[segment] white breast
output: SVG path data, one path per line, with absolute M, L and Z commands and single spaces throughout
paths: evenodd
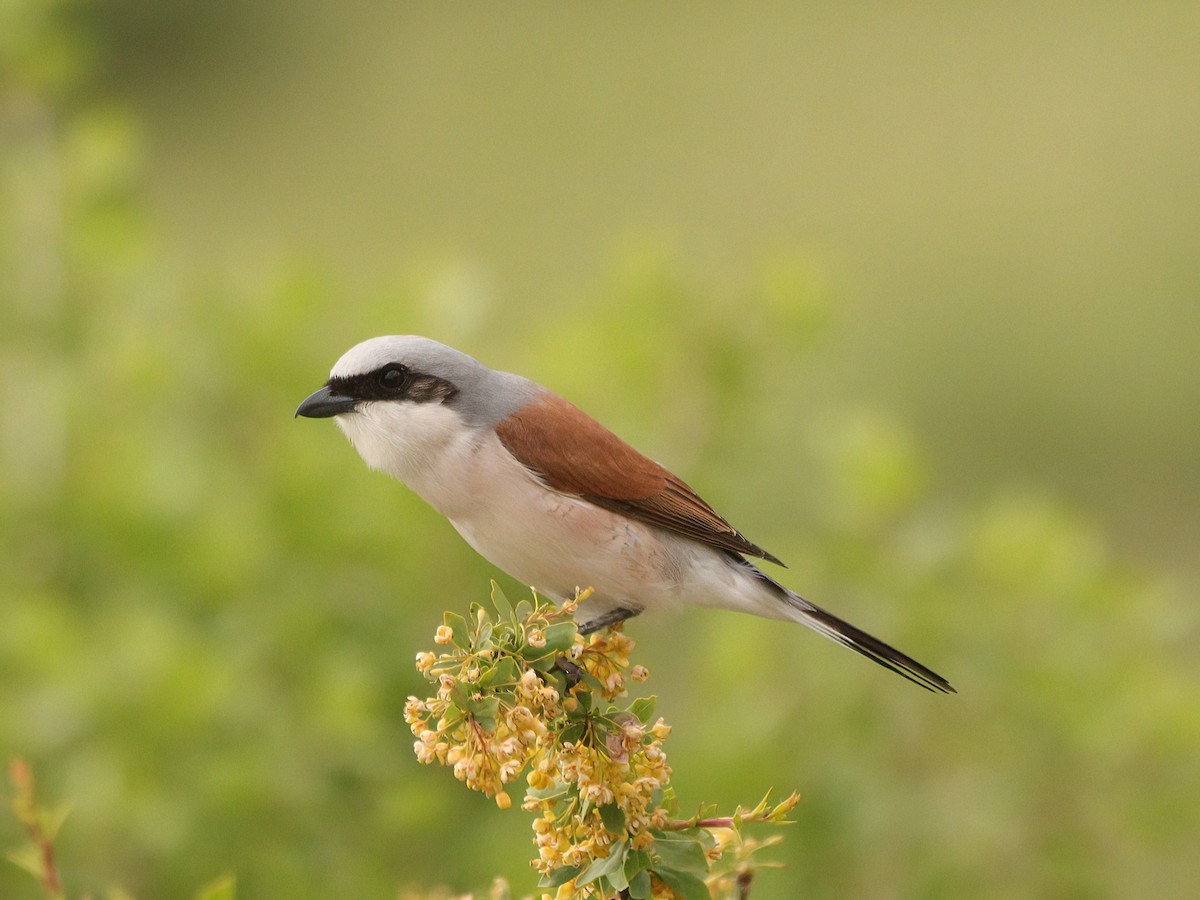
M 480 433 L 466 427 L 453 410 L 441 404 L 367 402 L 362 404 L 355 413 L 336 416 L 336 423 L 369 466 L 402 481 L 447 517 L 464 501 L 460 474 L 469 468 Z

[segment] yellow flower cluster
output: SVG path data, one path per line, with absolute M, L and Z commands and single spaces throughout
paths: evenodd
M 635 642 L 620 630 L 614 629 L 606 632 L 594 632 L 587 637 L 586 642 L 581 638 L 572 649 L 572 656 L 586 672 L 599 682 L 601 693 L 607 701 L 625 694 L 625 671 L 629 669 L 629 657 Z
M 416 667 L 437 689 L 429 698 L 408 697 L 404 716 L 415 738 L 414 750 L 419 762 L 449 766 L 458 780 L 492 798 L 502 810 L 513 805 L 507 789 L 524 773 L 527 786 L 521 808 L 534 813 L 533 828 L 537 856 L 531 863 L 555 898 L 608 897 L 623 893 L 636 897 L 690 896 L 721 874 L 710 865 L 728 845 L 715 840 L 712 831 L 731 827 L 736 835 L 741 821 L 782 821 L 795 797 L 771 810 L 766 802 L 725 819 L 672 820 L 668 817 L 674 801 L 663 743 L 672 729 L 653 715 L 654 698 L 637 699 L 620 708 L 612 702 L 625 695 L 627 682 L 642 682 L 649 676 L 644 667 L 629 665 L 634 642 L 618 629 L 581 637 L 570 617 L 582 596 L 558 609 L 537 597 L 513 606 L 496 588 L 492 598 L 497 616 L 474 604 L 467 618 L 449 612 L 433 637 L 441 652 L 419 652 Z M 744 862 L 735 878 L 750 870 Z
M 503 788 L 517 776 L 542 745 L 550 743 L 544 715 L 558 703 L 558 692 L 540 682 L 534 669 L 527 670 L 514 685 L 506 685 L 511 691 L 512 701 L 488 703 L 482 692 L 471 690 L 481 676 L 477 666 L 458 674 L 443 671 L 435 676 L 439 687 L 435 696 L 424 700 L 410 696 L 405 705 L 405 719 L 415 736 L 414 751 L 419 763 L 451 765 L 455 777 L 472 789 L 494 798 L 501 809 L 509 808 L 512 800 Z M 459 702 L 466 691 L 471 691 L 465 704 Z M 485 714 L 471 713 L 472 708 L 484 708 Z
M 535 605 L 506 625 L 475 609 L 475 622 L 460 634 L 466 620 L 439 626 L 433 641 L 448 651 L 418 653 L 416 668 L 438 687 L 432 698 L 408 697 L 404 716 L 415 737 L 414 752 L 421 763 L 451 766 L 456 778 L 507 808 L 512 802 L 505 788 L 528 767 L 525 809 L 537 813 L 533 826 L 538 857 L 532 864 L 543 875 L 563 866 L 576 867 L 607 856 L 614 843 L 628 840 L 635 849 L 648 849 L 653 842 L 649 830 L 664 825 L 667 814 L 659 805 L 671 773 L 661 744 L 671 730 L 661 718 L 649 725 L 630 712 L 602 706 L 624 694 L 627 677 L 641 682 L 649 675 L 642 666 L 630 667 L 629 656 L 635 642 L 618 630 L 581 636 L 562 614 L 547 605 Z
M 670 729 L 659 720 L 649 731 L 634 719 L 606 736 L 603 746 L 593 746 L 584 741 L 563 743 L 555 753 L 544 755 L 526 777 L 531 788 L 522 807 L 538 814 L 533 824 L 539 857 L 533 864 L 542 875 L 564 866 L 580 866 L 607 856 L 613 844 L 628 838 L 635 849 L 648 849 L 654 842 L 649 830 L 666 825 L 666 811 L 655 804 L 671 775 L 660 740 Z

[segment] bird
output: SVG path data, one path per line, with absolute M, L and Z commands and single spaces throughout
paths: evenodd
M 524 376 L 491 369 L 467 354 L 424 336 L 395 335 L 370 338 L 347 350 L 333 366 L 328 381 L 297 407 L 295 417 L 332 418 L 368 466 L 402 482 L 445 518 L 476 552 L 518 581 L 559 602 L 593 589 L 574 615 L 582 633 L 591 633 L 642 613 L 698 606 L 729 609 L 802 624 L 933 692 L 956 693 L 946 679 L 895 648 L 817 606 L 764 572 L 751 558 L 783 566 L 779 559 L 743 536 L 678 476 L 638 451 L 566 399 Z

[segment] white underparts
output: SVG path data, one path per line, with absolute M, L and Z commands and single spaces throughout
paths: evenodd
M 453 408 L 437 403 L 400 403 L 383 401 L 363 403 L 356 412 L 337 416 L 335 420 L 368 465 L 401 480 L 449 520 L 475 551 L 518 580 L 558 599 L 574 594 L 576 588 L 592 587 L 596 593 L 581 618 L 587 618 L 616 607 L 662 610 L 694 605 L 728 608 L 776 618 L 793 618 L 794 610 L 749 569 L 736 563 L 721 551 L 550 489 L 532 475 L 505 449 L 492 429 L 465 426 Z

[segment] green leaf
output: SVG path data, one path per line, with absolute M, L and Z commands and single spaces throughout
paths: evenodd
M 491 581 L 491 601 L 498 611 L 500 619 L 507 619 L 515 624 L 516 620 L 514 610 L 510 602 L 496 581 Z
M 584 732 L 586 723 L 584 719 L 580 718 L 564 728 L 560 733 L 558 744 L 573 743 L 577 743 L 582 739 Z
M 632 892 L 633 884 L 644 879 L 647 892 L 644 896 L 649 898 L 649 877 L 646 871 L 652 863 L 647 852 L 635 850 L 631 849 L 627 852 L 623 870 L 619 879 L 611 874 L 608 879 L 615 891 L 630 890 L 632 896 L 643 896 Z M 620 881 L 620 887 L 615 883 Z
M 625 872 L 628 878 L 632 880 L 637 871 L 649 869 L 652 864 L 651 856 L 645 851 L 637 850 L 629 853 L 626 860 Z
M 652 871 L 670 888 L 678 895 L 686 900 L 711 900 L 711 895 L 704 881 L 691 873 L 656 867 Z
M 492 695 L 487 695 L 475 700 L 471 700 L 469 706 L 472 714 L 478 717 L 495 717 L 499 711 L 500 701 L 499 697 Z
M 624 866 L 606 874 L 603 878 L 599 880 L 602 885 L 606 884 L 610 890 L 620 893 L 628 888 L 628 881 L 624 873 Z
M 519 680 L 521 674 L 520 669 L 516 661 L 511 656 L 504 656 L 494 667 L 491 674 L 491 682 L 501 685 L 507 685 Z
M 619 894 L 624 889 L 629 887 L 629 880 L 625 876 L 625 869 L 618 869 L 617 871 L 610 872 L 605 876 L 597 880 L 609 889 Z
M 616 872 L 620 872 L 623 881 L 623 869 L 625 857 L 628 847 L 626 841 L 620 841 L 612 845 L 609 855 L 603 858 L 594 860 L 590 865 L 579 874 L 576 880 L 577 886 L 581 887 L 598 879 Z
M 492 638 L 494 627 L 492 622 L 489 620 L 482 623 L 475 641 L 474 648 L 477 651 L 484 651 L 493 649 L 494 644 Z
M 497 671 L 497 665 L 483 667 L 474 684 L 477 689 L 489 689 L 496 677 Z
M 196 900 L 234 900 L 235 896 L 236 880 L 233 875 L 224 875 L 201 888 L 196 895 Z
M 472 699 L 467 701 L 467 710 L 480 727 L 487 731 L 495 731 L 500 704 L 499 698 L 493 695 L 488 695 L 476 700 Z
M 569 867 L 565 866 L 553 870 L 539 880 L 539 887 L 556 887 L 572 879 L 580 872 L 582 867 L 578 866 Z
M 488 636 L 490 637 L 492 626 L 492 620 L 491 616 L 485 608 L 479 602 L 472 602 L 469 606 L 469 621 L 472 622 L 475 630 L 475 636 L 473 645 L 476 649 L 480 649 L 480 638 L 486 627 Z
M 655 871 L 661 866 L 677 871 L 704 874 L 709 870 L 709 863 L 703 847 L 697 838 L 685 832 L 656 832 L 653 852 L 657 859 Z
M 673 786 L 669 785 L 657 788 L 652 793 L 650 806 L 655 809 L 661 808 L 672 811 L 676 808 L 677 804 L 676 796 Z
M 579 704 L 577 709 L 572 713 L 568 714 L 573 718 L 580 718 L 589 716 L 592 710 L 593 704 L 593 694 L 588 691 L 580 691 L 574 695 Z M 585 682 L 587 677 L 585 674 Z
M 652 886 L 649 872 L 644 868 L 640 868 L 633 876 L 628 879 L 628 893 L 631 900 L 651 900 L 652 896 Z
M 459 723 L 464 717 L 464 711 L 454 702 L 449 702 L 442 718 L 446 721 L 446 727 L 451 729 Z
M 619 806 L 614 802 L 598 807 L 598 811 L 605 828 L 610 832 L 618 835 L 623 834 L 626 828 L 626 816 Z
M 567 621 L 552 624 L 545 629 L 546 645 L 538 651 L 544 655 L 555 655 L 563 653 L 573 645 L 577 631 L 576 623 Z
M 656 707 L 657 697 L 652 695 L 648 697 L 635 699 L 631 705 L 630 710 L 639 720 L 644 725 L 649 725 L 654 713 Z

